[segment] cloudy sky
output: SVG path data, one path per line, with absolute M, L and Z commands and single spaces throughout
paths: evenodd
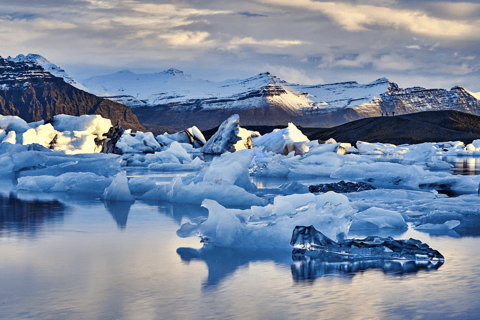
M 384 76 L 402 86 L 416 86 L 450 88 L 458 84 L 476 92 L 480 91 L 480 4 L 474 2 L 395 0 L 356 0 L 332 1 L 310 0 L 191 0 L 184 1 L 108 0 L 0 0 L 0 55 L 5 57 L 22 53 L 38 53 L 60 66 L 77 79 L 129 69 L 135 72 L 155 72 L 174 67 L 201 78 L 216 80 L 247 77 L 267 71 L 291 83 L 316 84 L 355 80 L 364 84 Z

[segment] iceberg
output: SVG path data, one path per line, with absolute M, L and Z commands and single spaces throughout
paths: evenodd
M 175 141 L 181 143 L 187 143 L 195 148 L 199 148 L 203 147 L 206 143 L 205 138 L 200 130 L 195 126 L 187 129 L 176 133 L 172 134 L 165 133 L 156 137 L 157 141 L 161 144 L 165 145 L 169 145 Z
M 252 137 L 260 136 L 260 133 L 247 130 L 239 126 L 239 116 L 237 114 L 231 116 L 221 124 L 218 130 L 206 143 L 202 150 L 203 153 L 208 154 L 221 154 L 227 152 L 233 152 L 244 149 L 253 149 Z
M 103 195 L 103 199 L 109 201 L 115 201 L 134 202 L 136 197 L 132 195 L 130 191 L 127 177 L 125 171 L 121 171 L 121 172 L 117 174 L 110 185 L 104 191 Z
M 58 176 L 38 176 L 22 177 L 18 179 L 18 184 L 16 189 L 19 190 L 39 192 L 57 192 L 80 193 L 102 194 L 107 187 L 112 184 L 112 178 L 99 176 L 92 173 L 80 172 L 77 173 L 71 172 Z
M 372 207 L 364 211 L 356 213 L 350 227 L 350 231 L 354 231 L 376 229 L 386 228 L 395 229 L 407 229 L 408 227 L 403 217 L 400 213 L 393 211 L 383 209 L 381 208 Z
M 128 129 L 126 132 L 124 132 L 116 144 L 115 147 L 122 151 L 120 153 L 153 153 L 161 149 L 160 145 L 154 137 L 152 133 L 148 132 L 144 133 L 139 131 L 135 133 L 130 133 Z
M 343 195 L 330 192 L 325 194 L 315 196 L 311 194 L 276 197 L 273 205 L 261 206 L 253 206 L 249 209 L 244 210 L 236 209 L 228 209 L 213 200 L 207 199 L 203 201 L 202 206 L 208 209 L 209 213 L 207 220 L 193 221 L 184 223 L 177 232 L 177 236 L 184 237 L 200 236 L 202 242 L 219 247 L 270 248 L 288 248 L 291 237 L 291 230 L 298 225 L 309 223 L 314 225 L 325 233 L 336 238 L 343 238 L 347 232 L 355 211 L 350 205 L 348 199 Z
M 395 240 L 391 237 L 383 238 L 375 236 L 370 236 L 364 239 L 346 239 L 336 242 L 327 237 L 312 226 L 296 226 L 293 231 L 290 243 L 294 248 L 292 254 L 295 256 L 308 256 L 320 258 L 335 259 L 339 261 L 346 260 L 378 259 L 397 260 L 406 260 L 421 261 L 422 263 L 435 265 L 444 262 L 444 257 L 437 251 L 432 249 L 426 244 L 414 239 L 404 240 Z
M 258 147 L 263 146 L 265 151 L 270 152 L 286 155 L 293 151 L 297 155 L 302 155 L 310 150 L 306 144 L 310 141 L 293 123 L 289 123 L 286 129 L 276 129 L 272 132 L 263 136 L 254 138 L 253 141 L 253 146 Z

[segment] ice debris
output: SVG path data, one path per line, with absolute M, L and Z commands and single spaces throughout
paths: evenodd
M 369 184 L 362 182 L 357 183 L 351 182 L 346 182 L 342 180 L 336 183 L 312 185 L 308 187 L 310 193 L 315 193 L 333 191 L 337 193 L 344 193 L 357 192 L 369 190 L 375 190 L 376 188 Z

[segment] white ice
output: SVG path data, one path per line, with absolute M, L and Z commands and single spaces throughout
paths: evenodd
M 104 190 L 102 199 L 109 201 L 118 201 L 131 202 L 135 201 L 135 196 L 132 195 L 130 191 L 127 177 L 125 171 L 121 171 L 121 172 L 117 174 L 110 185 Z

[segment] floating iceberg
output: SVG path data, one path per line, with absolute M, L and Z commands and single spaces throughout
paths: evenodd
M 218 130 L 206 143 L 202 150 L 203 153 L 210 154 L 221 154 L 227 152 L 233 152 L 244 149 L 249 149 L 253 148 L 252 138 L 259 136 L 258 132 L 249 131 L 239 126 L 239 118 L 238 113 L 230 117 L 221 124 Z
M 150 131 L 145 133 L 141 132 L 131 133 L 127 131 L 123 133 L 121 137 L 116 144 L 115 147 L 119 149 L 123 153 L 153 153 L 161 150 L 161 147 Z
M 103 199 L 109 201 L 114 201 L 135 202 L 135 197 L 131 193 L 129 187 L 128 180 L 125 171 L 121 171 L 121 172 L 117 174 L 110 185 L 104 190 L 103 195 Z
M 181 237 L 200 236 L 203 242 L 220 247 L 280 248 L 288 248 L 291 235 L 291 231 L 295 226 L 307 223 L 312 224 L 332 237 L 343 237 L 347 232 L 355 211 L 350 205 L 347 198 L 343 195 L 332 192 L 316 196 L 311 194 L 276 197 L 273 205 L 262 206 L 253 206 L 249 209 L 244 210 L 234 209 L 228 209 L 222 206 L 215 201 L 207 199 L 203 201 L 202 206 L 206 207 L 209 211 L 208 219 L 201 221 L 184 223 L 176 233 Z
M 351 231 L 366 230 L 386 228 L 393 229 L 407 229 L 408 227 L 403 217 L 400 213 L 393 211 L 380 208 L 373 207 L 364 211 L 356 213 L 353 220 L 349 230 Z
M 156 137 L 158 142 L 164 145 L 169 145 L 175 141 L 181 143 L 186 143 L 190 144 L 195 148 L 199 148 L 203 147 L 206 143 L 205 138 L 200 130 L 195 126 L 187 129 L 176 133 L 172 134 L 165 133 Z
M 377 259 L 398 260 L 412 260 L 434 265 L 444 262 L 444 257 L 437 251 L 432 249 L 426 244 L 414 239 L 404 240 L 395 240 L 391 237 L 383 238 L 375 236 L 371 236 L 364 239 L 346 239 L 336 242 L 327 237 L 317 230 L 312 226 L 296 226 L 293 231 L 290 243 L 294 247 L 293 251 L 293 255 L 317 257 L 332 259 L 343 260 Z
M 100 176 L 90 173 L 80 172 L 76 173 L 68 173 L 58 176 L 40 176 L 22 177 L 18 179 L 17 190 L 31 191 L 36 192 L 56 192 L 79 193 L 85 193 L 102 194 L 107 187 L 112 184 L 112 178 Z
M 276 129 L 272 132 L 261 137 L 257 137 L 253 139 L 253 146 L 258 147 L 263 146 L 265 151 L 280 154 L 286 155 L 293 151 L 297 155 L 302 155 L 308 151 L 309 147 L 305 145 L 310 141 L 293 123 L 289 123 L 286 129 Z

